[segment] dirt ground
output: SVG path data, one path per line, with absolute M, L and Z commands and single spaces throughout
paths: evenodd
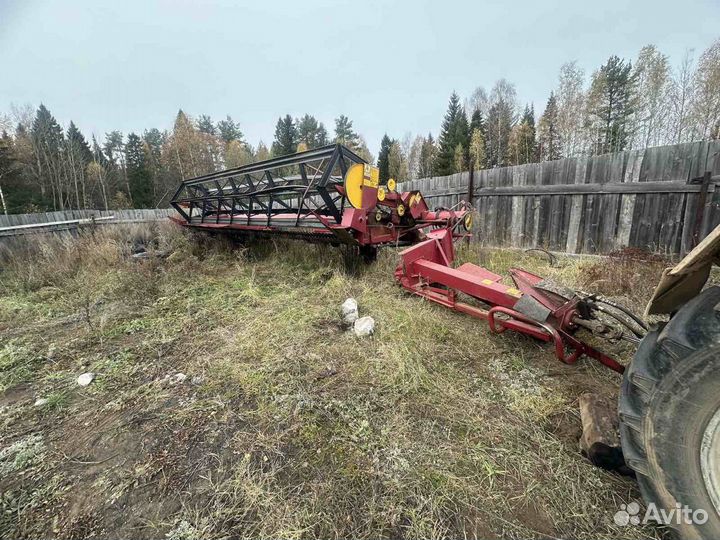
M 580 421 L 576 400 L 586 390 L 615 398 L 621 377 L 589 359 L 570 367 L 555 360 L 548 346 L 514 334 L 491 335 L 484 323 L 405 294 L 392 277 L 397 254 L 388 248 L 375 264 L 349 274 L 338 249 L 287 242 L 268 242 L 241 247 L 159 225 L 128 228 L 117 226 L 78 239 L 34 238 L 0 253 L 0 537 L 113 538 L 119 537 L 184 539 L 242 537 L 307 538 L 660 538 L 664 531 L 648 526 L 616 526 L 612 518 L 621 505 L 641 499 L 634 481 L 593 467 L 579 452 Z M 501 273 L 513 264 L 586 290 L 599 290 L 641 311 L 664 264 L 658 260 L 611 259 L 561 259 L 552 268 L 543 254 L 464 248 L 460 256 Z M 376 318 L 376 334 L 358 339 L 340 325 L 339 305 L 349 296 L 357 298 L 361 314 Z M 77 377 L 84 372 L 96 373 L 89 387 L 77 386 Z M 148 246 L 149 257 L 136 259 L 130 253 L 139 243 Z M 631 349 L 609 349 L 628 360 Z

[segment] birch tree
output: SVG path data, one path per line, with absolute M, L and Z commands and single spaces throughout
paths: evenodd
M 709 48 L 704 51 L 700 57 L 694 79 L 694 93 L 692 101 L 692 108 L 691 117 L 693 124 L 695 137 L 703 139 L 715 139 L 720 138 L 720 39 L 717 39 Z
M 658 145 L 664 142 L 666 129 L 670 75 L 670 66 L 668 57 L 659 52 L 653 44 L 642 47 L 635 65 L 633 76 L 636 80 L 635 95 L 635 111 L 633 115 L 633 138 L 632 147 L 641 148 Z
M 469 150 L 470 166 L 473 170 L 479 170 L 486 167 L 486 155 L 485 153 L 486 143 L 481 129 L 477 128 L 472 131 Z
M 685 54 L 681 63 L 672 76 L 669 88 L 669 122 L 668 135 L 665 139 L 669 142 L 677 144 L 689 140 L 691 136 L 690 107 L 693 93 L 694 63 L 692 54 L 693 50 L 688 50 Z
M 410 179 L 420 178 L 419 174 L 420 170 L 420 161 L 422 149 L 424 142 L 424 138 L 418 134 L 413 141 L 408 154 L 408 175 Z
M 556 125 L 559 139 L 560 151 L 566 157 L 581 155 L 586 151 L 587 146 L 585 130 L 586 102 L 587 96 L 584 89 L 585 79 L 584 71 L 578 66 L 577 62 L 573 61 L 562 65 L 560 71 L 558 88 L 556 93 L 557 115 Z
M 495 84 L 490 95 L 490 105 L 487 116 L 486 128 L 487 136 L 487 160 L 489 166 L 503 166 L 509 163 L 509 142 L 511 131 L 517 119 L 517 102 L 515 86 L 505 79 L 500 79 Z

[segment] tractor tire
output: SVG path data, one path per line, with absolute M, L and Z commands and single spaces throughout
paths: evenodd
M 720 310 L 720 287 L 711 287 L 686 304 L 662 327 L 652 331 L 644 338 L 623 378 L 619 406 L 621 442 L 626 463 L 636 472 L 640 490 L 648 506 L 653 503 L 657 510 L 676 511 L 667 522 L 680 539 L 720 539 Z M 685 507 L 696 513 L 679 513 Z

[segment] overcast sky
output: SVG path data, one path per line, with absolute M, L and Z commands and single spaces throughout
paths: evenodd
M 407 132 L 437 134 L 451 91 L 456 90 L 464 99 L 480 84 L 489 90 L 495 80 L 504 77 L 516 84 L 520 103 L 533 102 L 539 115 L 556 83 L 560 64 L 575 59 L 589 74 L 612 54 L 634 59 L 641 46 L 653 42 L 677 64 L 688 48 L 695 48 L 697 57 L 720 33 L 720 0 L 615 0 L 591 3 L 575 0 L 466 1 L 291 1 L 83 0 L 46 1 L 0 0 L 0 112 L 8 112 L 11 103 L 45 104 L 64 126 L 72 119 L 88 136 L 118 129 L 126 133 L 154 127 L 170 128 L 179 107 L 192 115 L 207 114 L 218 120 L 228 114 L 239 121 L 249 143 L 271 142 L 278 115 L 312 113 L 332 131 L 334 117 L 346 113 L 376 155 L 383 132 L 398 138 Z

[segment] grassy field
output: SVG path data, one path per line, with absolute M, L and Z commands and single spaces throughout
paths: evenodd
M 595 468 L 579 454 L 580 422 L 576 398 L 588 390 L 615 397 L 620 377 L 588 359 L 573 367 L 558 363 L 547 346 L 518 335 L 492 336 L 484 323 L 405 294 L 394 282 L 395 251 L 383 251 L 377 263 L 352 276 L 345 271 L 339 249 L 275 241 L 239 249 L 218 238 L 194 237 L 165 224 L 143 228 L 107 227 L 103 232 L 73 240 L 33 239 L 0 260 L 0 537 L 272 538 L 657 538 L 664 532 L 643 526 L 617 527 L 612 518 L 621 505 L 640 498 L 634 481 Z M 639 309 L 664 266 L 657 262 L 562 259 L 554 268 L 543 257 L 515 252 L 464 248 L 461 256 L 500 272 L 511 265 L 520 265 L 573 286 L 599 290 Z M 376 318 L 376 335 L 361 339 L 341 328 L 339 306 L 350 295 L 358 300 L 361 314 Z M 141 261 L 130 256 L 134 241 L 150 245 L 150 257 Z M 97 376 L 88 387 L 77 386 L 76 377 L 89 370 Z

